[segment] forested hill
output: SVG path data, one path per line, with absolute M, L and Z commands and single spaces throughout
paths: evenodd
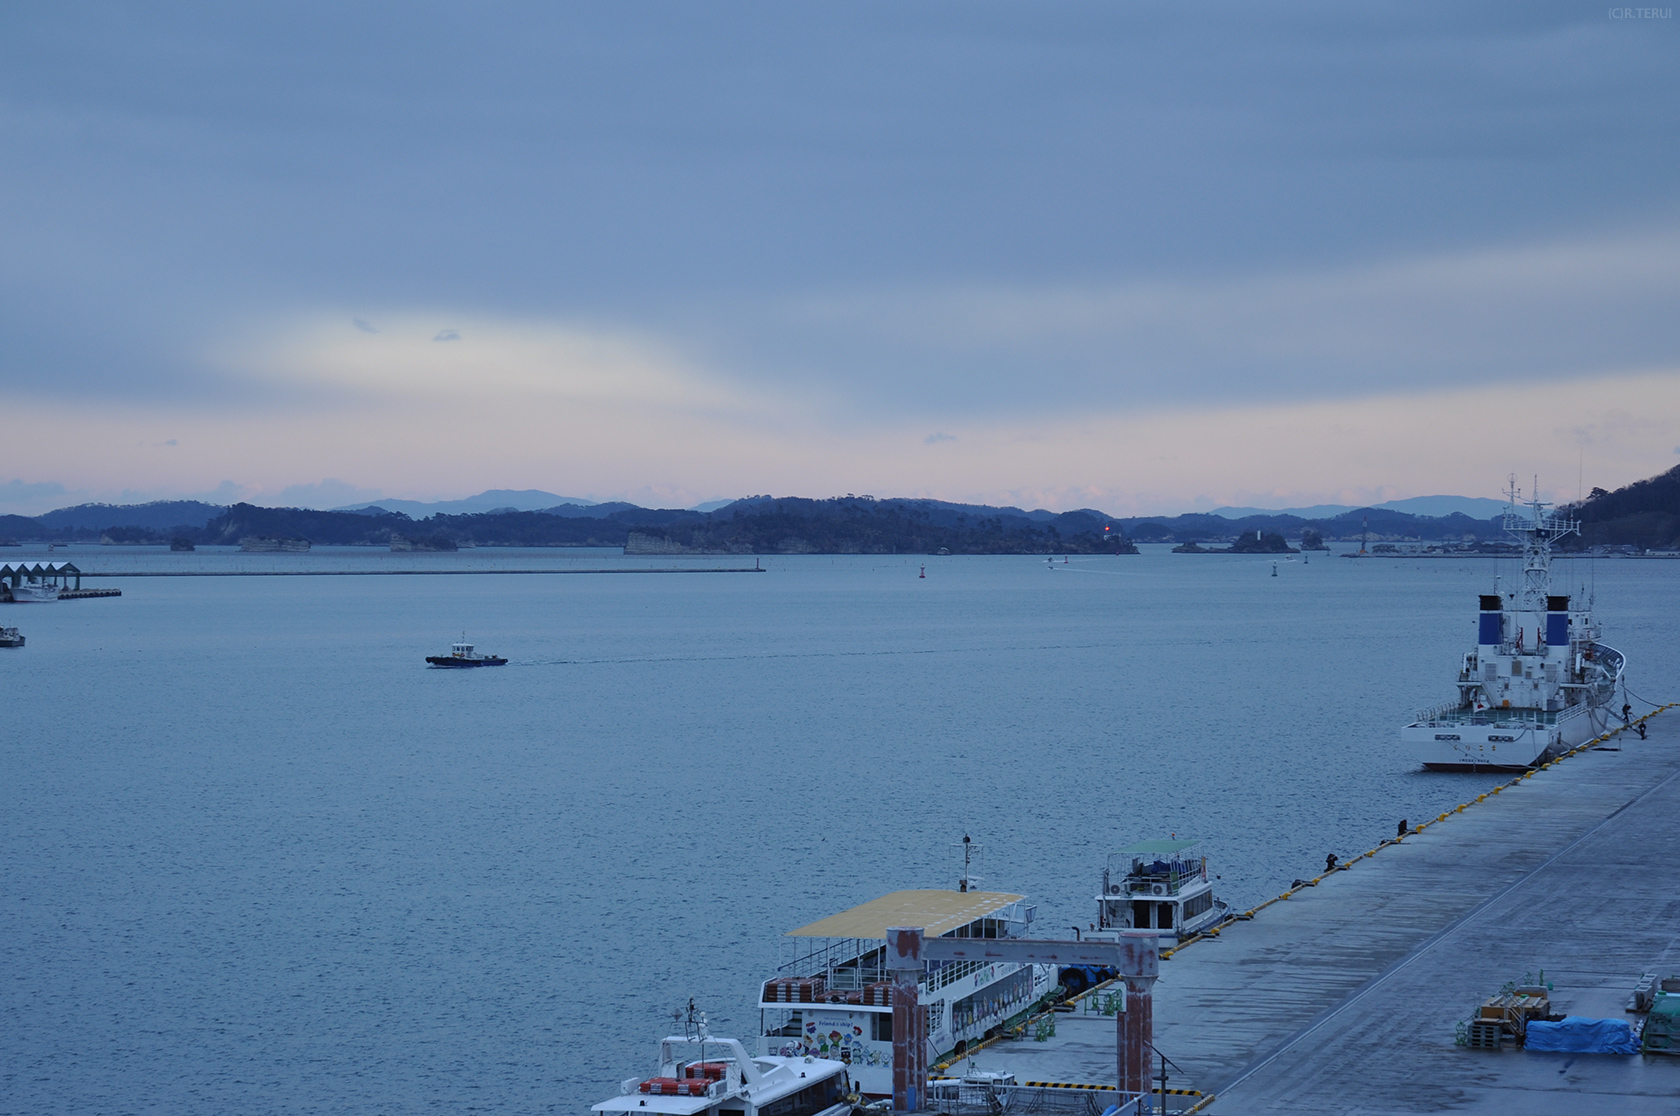
M 1483 540 L 1500 535 L 1495 523 L 1456 515 L 1432 519 L 1391 510 L 1363 509 L 1322 520 L 1288 515 L 1252 515 L 1233 520 L 1210 514 L 1123 518 L 1088 509 L 1060 513 L 929 500 L 844 497 L 823 500 L 756 496 L 710 511 L 642 508 L 622 503 L 532 511 L 501 510 L 471 514 L 435 514 L 421 519 L 375 507 L 346 512 L 236 505 L 227 508 L 87 505 L 38 517 L 0 517 L 0 539 L 160 544 L 178 538 L 198 544 L 236 544 L 247 536 L 306 539 L 315 544 L 389 546 L 394 536 L 439 545 L 526 546 L 627 546 L 640 553 L 718 552 L 725 553 L 1129 553 L 1134 541 L 1227 543 L 1258 531 L 1298 541 L 1309 530 L 1329 539 L 1414 540 Z M 173 511 L 179 521 L 162 525 Z
M 1571 509 L 1581 522 L 1580 545 L 1629 545 L 1644 549 L 1680 549 L 1680 465 L 1666 472 L 1610 492 L 1595 487 L 1585 501 Z

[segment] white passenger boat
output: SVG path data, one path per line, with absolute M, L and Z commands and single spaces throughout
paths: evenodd
M 763 1018 L 760 1051 L 774 1056 L 839 1058 L 861 1093 L 875 1098 L 891 1096 L 893 1055 L 891 979 L 885 965 L 887 928 L 923 926 L 928 937 L 1024 938 L 1036 912 L 1020 895 L 964 890 L 908 890 L 893 893 L 790 932 L 798 955 L 762 986 L 759 1005 Z M 1012 1020 L 1029 1012 L 1056 988 L 1055 967 L 1012 963 L 932 963 L 918 987 L 919 1004 L 927 1008 L 928 1063 L 965 1053 L 969 1044 L 1000 1031 Z
M 690 1024 L 682 1035 L 672 1035 L 660 1042 L 659 1063 L 653 1076 L 626 1078 L 619 1095 L 591 1106 L 592 1112 L 645 1116 L 839 1116 L 850 1111 L 855 1097 L 843 1061 L 811 1057 L 749 1056 L 740 1040 L 708 1036 L 703 1018 L 695 1022 L 691 1006 Z
M 38 580 L 26 580 L 10 588 L 12 600 L 16 603 L 40 603 L 58 601 L 62 588 L 59 584 Z
M 1142 841 L 1111 853 L 1103 873 L 1101 894 L 1097 898 L 1099 911 L 1098 932 L 1155 929 L 1160 937 L 1174 942 L 1218 924 L 1228 916 L 1228 905 L 1215 897 L 1199 839 L 1166 839 Z
M 1591 599 L 1555 594 L 1551 574 L 1552 544 L 1579 529 L 1577 522 L 1559 514 L 1534 497 L 1522 505 L 1513 481 L 1502 526 L 1522 544 L 1522 566 L 1516 583 L 1481 596 L 1477 647 L 1464 655 L 1457 681 L 1458 697 L 1420 714 L 1400 731 L 1402 748 L 1426 768 L 1438 770 L 1526 770 L 1604 732 L 1613 713 L 1616 687 L 1623 681 L 1623 653 L 1600 642 Z

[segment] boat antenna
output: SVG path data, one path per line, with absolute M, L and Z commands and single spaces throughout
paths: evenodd
M 962 839 L 963 859 L 963 872 L 959 884 L 959 891 L 965 893 L 971 890 L 972 885 L 979 882 L 979 878 L 971 876 L 970 871 L 973 854 L 982 847 L 973 843 L 970 836 L 965 834 Z

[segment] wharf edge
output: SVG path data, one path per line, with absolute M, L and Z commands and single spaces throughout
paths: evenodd
M 1384 1111 L 1535 1111 L 1536 1093 L 1579 1092 L 1628 1112 L 1667 1111 L 1680 1087 L 1680 1059 L 1554 1056 L 1520 1051 L 1490 1054 L 1455 1047 L 1452 1020 L 1469 1016 L 1479 998 L 1536 966 L 1561 975 L 1557 993 L 1574 1013 L 1619 1018 L 1632 979 L 1663 955 L 1680 959 L 1680 899 L 1664 890 L 1660 842 L 1680 835 L 1680 720 L 1655 717 L 1680 703 L 1671 703 L 1488 790 L 1197 936 L 1164 951 L 1155 1000 L 1157 1047 L 1187 1069 L 1174 1081 L 1208 1090 L 1189 1111 L 1265 1111 L 1310 1099 L 1330 1110 L 1375 1105 Z M 1093 1034 L 1094 1040 L 978 1044 L 961 1059 L 982 1070 L 1011 1072 L 1040 1086 L 1102 1081 L 1112 1076 L 1112 1038 Z M 1595 867 L 1620 854 L 1620 876 L 1646 862 L 1641 890 L 1628 898 L 1642 918 L 1618 931 L 1590 932 L 1597 905 L 1559 911 L 1557 890 L 1568 894 L 1589 855 Z M 1427 884 L 1442 878 L 1440 910 L 1428 901 Z M 1634 740 L 1632 728 L 1650 723 L 1650 741 Z M 1362 1043 L 1369 1049 L 1337 1056 L 1332 1050 Z M 1569 951 L 1585 949 L 1592 956 L 1576 965 Z M 1411 998 L 1393 1002 L 1404 983 Z M 1570 920 L 1588 920 L 1585 936 Z

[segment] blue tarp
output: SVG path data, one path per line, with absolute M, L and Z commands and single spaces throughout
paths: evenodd
M 1569 1015 L 1560 1022 L 1530 1021 L 1526 1028 L 1525 1049 L 1532 1051 L 1551 1051 L 1581 1053 L 1634 1054 L 1639 1052 L 1639 1045 L 1628 1022 L 1618 1019 L 1596 1019 Z

